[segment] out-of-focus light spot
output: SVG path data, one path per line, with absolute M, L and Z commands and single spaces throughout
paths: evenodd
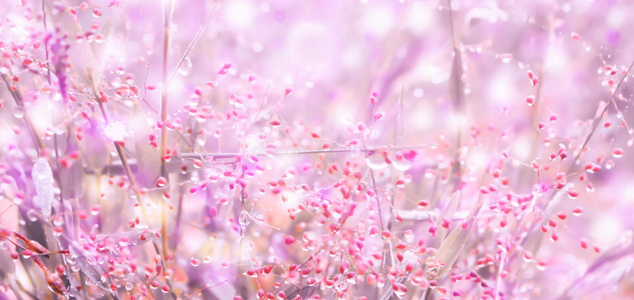
M 270 10 L 270 5 L 267 3 L 261 3 L 259 7 L 259 8 L 262 13 L 268 13 Z
M 353 107 L 351 103 L 345 102 L 346 103 L 341 103 L 335 107 L 338 109 L 334 110 L 333 111 L 333 120 L 339 124 L 341 124 L 345 126 L 348 125 L 353 125 L 353 120 L 352 116 L 354 115 L 355 111 L 355 107 Z
M 251 47 L 252 50 L 256 53 L 260 53 L 263 49 L 263 45 L 259 43 L 253 43 Z
M 39 132 L 43 132 L 49 127 L 53 125 L 53 117 L 54 113 L 52 111 L 54 108 L 52 101 L 39 101 L 34 105 L 27 109 L 29 110 L 29 114 L 34 117 L 31 118 L 35 128 Z
M 430 113 L 433 112 L 433 108 L 429 105 L 420 105 L 416 110 L 414 115 L 418 117 L 410 119 L 415 130 L 416 129 L 428 129 L 434 121 L 434 115 Z
M 145 33 L 142 38 L 142 42 L 145 46 L 150 47 L 152 46 L 155 41 L 155 35 L 154 35 L 150 33 Z
M 178 94 L 185 89 L 182 79 L 183 78 L 179 76 L 175 76 L 171 82 L 169 84 L 168 90 L 170 94 L 174 95 Z
M 279 53 L 287 63 L 291 65 L 300 66 L 304 72 L 309 72 L 316 77 L 327 74 L 331 68 L 331 63 L 339 53 L 336 49 L 336 41 L 332 31 L 322 24 L 311 22 L 302 22 L 294 25 L 287 36 L 286 41 L 286 51 Z
M 567 13 L 570 12 L 571 8 L 571 7 L 570 3 L 565 3 L 564 5 L 563 3 L 562 10 Z
M 416 98 L 422 98 L 424 95 L 424 91 L 421 89 L 415 89 L 413 92 L 413 96 Z
M 559 72 L 565 69 L 568 64 L 567 56 L 563 53 L 559 47 L 550 47 L 547 54 L 546 63 L 546 67 L 551 71 Z
M 507 103 L 513 99 L 515 95 L 512 90 L 506 87 L 513 86 L 512 77 L 508 72 L 504 71 L 497 71 L 489 84 L 489 88 L 487 90 L 489 94 L 489 98 L 496 103 L 499 104 Z
M 486 148 L 485 148 L 479 147 L 481 148 L 475 148 L 473 153 L 469 159 L 471 165 L 477 168 L 483 168 L 487 166 L 489 162 L 489 156 Z
M 465 19 L 468 21 L 465 23 L 470 23 L 472 19 L 481 19 L 486 20 L 492 23 L 495 23 L 499 21 L 506 21 L 508 18 L 508 14 L 498 8 L 496 2 L 487 2 L 487 7 L 479 7 L 472 9 L 466 14 Z M 453 5 L 456 1 L 452 1 L 452 7 L 455 12 L 456 8 Z
M 359 66 L 364 60 L 364 56 L 362 48 L 356 43 L 352 43 L 346 47 L 343 51 L 341 55 L 342 66 L 352 69 Z
M 382 6 L 373 6 L 367 9 L 360 22 L 361 30 L 378 37 L 383 37 L 389 33 L 393 28 L 394 21 L 394 17 L 392 11 L 389 7 Z
M 423 80 L 428 80 L 435 84 L 440 84 L 446 82 L 449 78 L 449 72 L 442 69 L 437 66 L 431 64 L 423 63 L 414 71 L 414 76 Z
M 521 160 L 521 159 L 525 159 L 529 154 L 531 150 L 532 144 L 530 139 L 526 137 L 519 137 L 513 142 L 512 146 L 511 151 L 512 156 Z
M 6 146 L 14 141 L 14 136 L 11 129 L 6 127 L 0 127 L 0 149 L 4 151 Z
M 406 18 L 408 26 L 414 34 L 421 34 L 427 31 L 431 25 L 435 23 L 435 15 L 431 13 L 431 8 L 427 7 L 423 2 L 416 2 L 411 4 L 411 8 L 407 11 Z
M 624 182 L 621 186 L 621 188 L 622 186 L 620 199 L 623 199 L 624 203 L 630 204 L 634 204 L 634 185 L 628 184 Z
M 458 1 L 454 0 L 450 2 L 450 7 L 452 11 L 459 11 L 461 7 L 461 3 Z
M 468 124 L 469 120 L 468 121 L 469 118 L 463 114 L 452 114 L 449 118 L 449 125 L 451 128 L 451 130 L 457 130 L 462 128 L 464 124 Z
M 606 22 L 610 27 L 617 28 L 621 27 L 621 26 L 625 20 L 626 15 L 626 11 L 621 9 L 614 8 L 609 11 L 607 16 L 605 20 Z
M 599 245 L 613 245 L 617 243 L 623 230 L 622 225 L 619 218 L 612 217 L 612 214 L 606 212 L 596 216 L 596 221 L 592 225 L 589 231 L 592 240 Z
M 104 135 L 109 139 L 112 141 L 123 141 L 129 137 L 130 135 L 127 128 L 124 123 L 120 122 L 116 121 L 118 122 L 112 122 L 105 127 L 103 131 Z
M 298 204 L 300 204 L 301 197 L 296 192 L 284 191 L 281 196 L 286 201 L 282 203 L 282 207 L 285 209 L 293 208 L 297 207 Z
M 230 26 L 239 29 L 243 29 L 247 28 L 251 25 L 253 18 L 254 14 L 254 10 L 252 6 L 249 1 L 239 0 L 227 1 L 223 11 L 224 22 Z

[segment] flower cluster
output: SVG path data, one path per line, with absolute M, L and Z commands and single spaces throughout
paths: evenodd
M 630 148 L 634 142 L 632 122 L 632 37 L 627 34 L 634 21 L 625 17 L 634 5 L 626 1 L 444 1 L 384 1 L 188 0 L 138 1 L 4 0 L 0 27 L 0 297 L 10 299 L 517 299 L 632 298 L 634 251 L 631 216 L 633 199 Z

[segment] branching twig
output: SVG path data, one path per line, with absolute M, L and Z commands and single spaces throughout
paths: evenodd
M 629 76 L 630 72 L 634 66 L 634 60 L 628 68 L 625 74 L 618 83 L 613 92 L 610 99 L 610 103 L 606 103 L 605 107 L 603 109 L 599 115 L 594 118 L 592 128 L 584 140 L 581 147 L 578 152 L 573 159 L 572 164 L 569 168 L 567 174 L 571 171 L 577 163 L 585 148 L 595 132 L 599 124 L 609 108 L 609 104 L 614 103 L 615 97 L 618 91 L 625 79 Z

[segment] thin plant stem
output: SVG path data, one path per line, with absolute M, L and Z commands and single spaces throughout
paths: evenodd
M 167 150 L 167 128 L 168 92 L 168 63 L 171 33 L 170 29 L 172 20 L 172 14 L 174 6 L 174 0 L 168 0 L 166 6 L 164 20 L 163 60 L 162 64 L 163 84 L 160 115 L 161 119 L 160 142 L 160 162 L 161 160 L 160 172 L 161 176 L 167 180 L 166 188 L 169 188 L 169 177 L 167 173 L 166 162 L 164 158 Z M 168 252 L 166 223 L 167 221 L 167 209 L 166 200 L 161 200 L 161 236 L 163 251 L 163 253 L 166 257 Z
M 27 129 L 35 144 L 38 155 L 45 149 L 44 143 L 40 138 L 35 129 L 32 121 L 28 113 L 25 108 L 22 96 L 19 90 L 16 89 L 14 90 L 7 77 L 7 75 L 3 74 L 1 76 L 14 100 L 18 108 L 22 110 L 23 114 L 23 118 L 27 126 Z
M 599 115 L 594 119 L 592 123 L 593 123 L 592 128 L 584 140 L 581 147 L 578 152 L 573 159 L 572 164 L 568 170 L 568 174 L 577 163 L 585 148 L 595 132 L 599 124 L 605 115 L 610 105 L 610 103 L 614 103 L 615 97 L 618 91 L 625 79 L 629 76 L 630 72 L 634 66 L 634 60 L 628 68 L 625 74 L 618 83 L 614 91 L 611 96 L 609 103 L 607 103 Z
M 207 29 L 211 22 L 216 11 L 219 6 L 220 2 L 221 1 L 217 0 L 213 9 L 207 16 L 202 26 L 198 30 L 190 43 L 181 57 L 176 66 L 169 76 L 169 78 L 165 81 L 167 86 L 176 74 L 178 70 L 189 54 L 193 49 L 204 33 Z
M 47 15 L 45 7 L 45 0 L 42 0 L 42 4 L 41 6 L 43 17 L 43 24 L 45 31 L 48 31 L 47 22 Z M 48 65 L 49 60 L 49 56 L 48 45 L 45 44 L 44 46 L 46 62 Z M 47 80 L 49 85 L 51 85 L 51 71 L 50 67 L 47 67 Z
M 149 222 L 149 218 L 141 201 L 141 195 L 139 190 L 138 185 L 133 175 L 130 167 L 128 163 L 121 144 L 115 141 L 114 144 L 115 147 L 125 173 L 128 178 L 129 182 L 141 211 L 144 218 Z M 98 103 L 101 112 L 103 117 L 106 124 L 110 124 L 110 120 L 106 110 L 102 101 L 97 97 L 98 93 L 95 93 L 95 99 Z M 166 267 L 165 259 L 164 255 L 162 255 L 157 243 L 154 241 L 152 241 L 154 248 L 156 252 L 161 258 L 162 264 Z M 174 298 L 177 298 L 171 286 L 170 282 L 166 278 L 166 283 L 170 288 L 170 292 Z

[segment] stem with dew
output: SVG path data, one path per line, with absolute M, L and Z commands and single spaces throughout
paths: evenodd
M 160 172 L 161 176 L 169 182 L 169 177 L 167 173 L 165 157 L 167 148 L 167 129 L 166 125 L 167 121 L 168 97 L 168 73 L 167 69 L 169 52 L 170 38 L 170 30 L 172 15 L 174 4 L 174 0 L 169 0 L 163 5 L 166 5 L 164 19 L 164 30 L 163 53 L 163 63 L 162 67 L 163 77 L 163 84 L 161 104 L 161 125 L 160 157 L 161 163 Z M 167 240 L 166 219 L 167 209 L 166 200 L 162 200 L 161 211 L 161 234 L 163 253 L 166 257 L 168 251 Z

